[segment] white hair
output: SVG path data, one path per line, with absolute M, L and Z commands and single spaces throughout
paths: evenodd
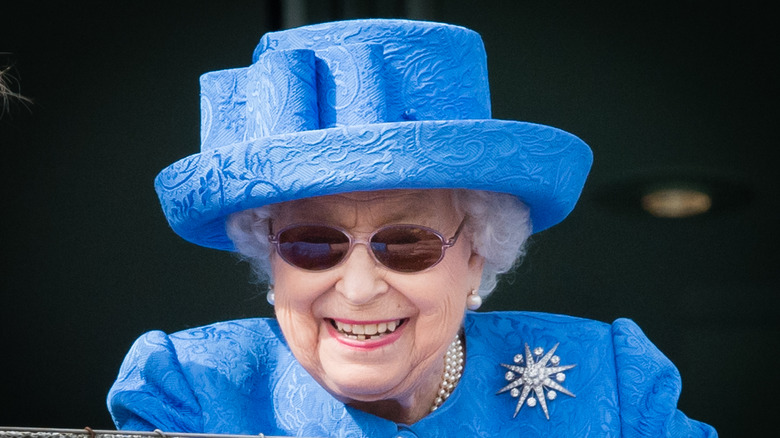
M 532 232 L 529 208 L 514 195 L 494 192 L 460 189 L 452 190 L 454 206 L 459 213 L 466 216 L 466 232 L 471 239 L 474 252 L 484 257 L 485 261 L 479 292 L 482 297 L 486 297 L 495 289 L 499 275 L 510 271 L 525 253 L 525 244 Z M 250 264 L 258 282 L 272 282 L 270 259 L 272 248 L 267 238 L 269 221 L 273 214 L 273 204 L 234 213 L 229 216 L 226 223 L 227 234 L 232 241 L 238 254 Z

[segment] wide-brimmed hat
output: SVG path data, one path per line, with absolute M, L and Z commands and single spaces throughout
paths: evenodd
M 531 123 L 492 119 L 485 49 L 478 33 L 455 25 L 405 20 L 353 20 L 308 26 L 265 34 L 254 52 L 252 66 L 206 73 L 201 78 L 201 152 L 171 164 L 156 177 L 155 186 L 169 224 L 182 238 L 202 246 L 226 250 L 234 249 L 225 231 L 225 217 L 236 211 L 296 199 L 356 191 L 392 189 L 461 188 L 513 193 L 529 206 L 534 233 L 561 222 L 574 208 L 593 160 L 589 147 L 576 136 L 552 127 Z

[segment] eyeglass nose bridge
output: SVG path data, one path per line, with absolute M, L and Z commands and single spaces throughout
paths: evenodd
M 375 263 L 387 268 L 393 269 L 384 264 L 378 257 L 376 251 L 373 246 L 376 244 L 371 242 L 371 241 L 376 233 L 376 231 L 366 238 L 356 238 L 346 231 L 343 231 L 349 240 L 349 247 L 336 266 L 340 265 L 346 262 L 352 254 L 357 245 L 361 245 L 365 246 L 368 253 Z
M 356 237 L 348 231 L 337 227 L 331 227 L 343 233 L 347 237 L 349 246 L 337 264 L 332 267 L 336 267 L 346 262 L 352 254 L 357 245 L 364 245 L 369 255 L 373 258 L 374 262 L 388 269 L 396 271 L 393 267 L 389 266 L 382 261 L 378 253 L 384 247 L 388 246 L 388 243 L 376 242 L 371 242 L 378 233 L 398 225 L 391 225 L 380 228 L 372 232 L 371 234 L 364 237 Z M 433 230 L 428 230 L 439 237 L 442 247 L 440 260 L 443 256 L 445 249 L 455 243 L 445 242 L 443 237 L 437 232 Z
M 445 255 L 446 249 L 455 245 L 460 234 L 466 222 L 466 216 L 460 223 L 452 238 L 446 240 L 442 234 L 435 230 L 424 226 L 403 224 L 395 225 L 390 225 L 377 229 L 365 238 L 357 238 L 349 232 L 339 227 L 331 226 L 325 226 L 343 234 L 347 239 L 347 243 L 349 246 L 337 263 L 325 269 L 332 269 L 344 263 L 351 255 L 356 245 L 361 244 L 365 246 L 375 262 L 384 267 L 393 271 L 398 272 L 411 273 L 422 272 L 432 268 L 442 261 Z M 375 236 L 381 232 L 394 227 L 403 227 L 422 229 L 427 231 L 438 237 L 440 248 L 439 257 L 427 266 L 421 269 L 407 270 L 400 269 L 382 260 L 378 252 L 380 249 L 375 245 L 387 246 L 387 243 L 376 242 L 372 242 Z M 280 230 L 276 235 L 272 231 L 271 221 L 269 221 L 268 232 L 267 236 L 269 243 L 275 247 L 279 255 L 287 262 L 293 265 L 297 264 L 287 259 L 281 252 L 279 237 L 285 229 Z

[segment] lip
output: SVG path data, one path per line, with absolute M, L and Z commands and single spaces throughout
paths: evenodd
M 328 333 L 331 337 L 341 344 L 355 349 L 364 350 L 374 350 L 393 343 L 398 340 L 408 324 L 408 319 L 402 318 L 406 321 L 393 332 L 382 336 L 374 340 L 359 340 L 347 338 L 334 327 L 329 321 L 325 321 Z M 370 321 L 363 321 L 340 319 L 331 318 L 331 319 L 348 324 L 377 324 L 383 322 L 397 321 L 399 319 L 394 319 Z
M 331 319 L 335 321 L 347 324 L 360 324 L 364 325 L 369 324 L 375 324 L 384 323 L 408 319 L 406 318 L 396 318 L 380 320 L 355 320 L 335 318 L 325 318 L 327 319 Z

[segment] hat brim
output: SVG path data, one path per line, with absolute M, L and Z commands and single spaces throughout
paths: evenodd
M 534 232 L 539 232 L 562 221 L 572 210 L 579 197 L 592 162 L 591 149 L 576 136 L 553 127 L 523 122 L 488 119 L 483 120 L 415 121 L 340 127 L 284 134 L 256 139 L 204 151 L 180 160 L 166 168 L 156 177 L 155 186 L 168 222 L 175 232 L 188 241 L 205 247 L 233 251 L 233 244 L 226 235 L 225 220 L 232 213 L 250 208 L 297 199 L 357 191 L 400 189 L 460 188 L 508 193 L 518 196 L 530 209 Z

